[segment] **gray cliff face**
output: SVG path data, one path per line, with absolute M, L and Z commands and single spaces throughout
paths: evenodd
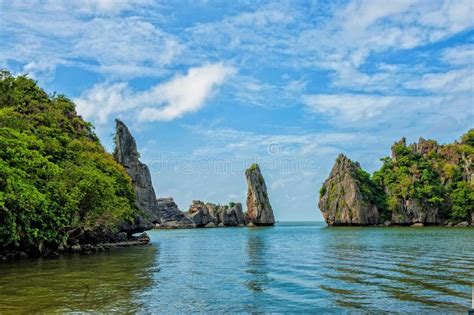
M 216 218 L 211 215 L 209 210 L 207 206 L 201 201 L 197 200 L 194 200 L 191 205 L 186 215 L 195 225 L 197 227 L 203 227 L 212 222 L 212 223 L 216 224 L 217 222 Z
M 328 225 L 370 225 L 379 223 L 379 213 L 376 205 L 372 204 L 369 199 L 361 188 L 362 184 L 359 173 L 361 169 L 359 164 L 353 162 L 345 156 L 341 154 L 337 159 L 328 179 L 324 183 L 320 193 L 320 200 L 318 205 Z
M 391 223 L 395 225 L 410 225 L 418 223 L 429 224 L 439 224 L 440 222 L 438 209 L 436 208 L 421 205 L 417 200 L 404 200 L 401 207 L 396 209 L 392 213 L 391 219 Z
M 228 206 L 227 205 L 223 206 L 220 207 L 220 210 L 218 210 L 219 215 L 218 216 L 219 223 L 221 223 L 225 225 L 226 226 L 241 226 L 245 225 L 244 215 L 242 210 L 242 206 L 241 203 L 233 203 Z
M 201 201 L 196 200 L 191 204 L 190 208 L 186 214 L 187 217 L 193 221 L 196 227 L 215 226 L 241 226 L 245 225 L 244 216 L 241 203 L 232 203 L 229 205 L 218 205 L 210 203 L 204 203 Z
M 157 198 L 157 204 L 158 210 L 161 222 L 160 225 L 161 228 L 192 228 L 196 227 L 195 223 L 182 212 L 179 209 L 177 205 L 171 197 L 166 198 Z
M 139 161 L 139 155 L 137 149 L 136 142 L 125 124 L 119 120 L 116 120 L 115 149 L 114 156 L 117 162 L 124 166 L 126 171 L 132 180 L 132 184 L 136 194 L 136 206 L 142 212 L 136 218 L 134 223 L 124 223 L 121 229 L 129 233 L 134 233 L 139 232 L 153 228 L 155 223 L 160 222 L 160 220 L 155 193 L 152 183 L 150 173 L 148 167 Z
M 247 198 L 247 216 L 249 223 L 256 225 L 274 225 L 275 221 L 273 211 L 269 201 L 266 185 L 258 164 L 254 164 L 249 168 L 245 172 L 248 187 Z

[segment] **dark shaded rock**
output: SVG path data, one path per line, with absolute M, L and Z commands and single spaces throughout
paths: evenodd
M 426 205 L 424 206 L 420 205 L 416 200 L 405 200 L 401 202 L 401 207 L 399 207 L 392 212 L 391 220 L 393 224 L 398 225 L 409 225 L 417 223 L 432 224 L 436 224 L 440 223 L 439 220 L 438 209 Z
M 203 202 L 198 200 L 194 200 L 191 205 L 186 215 L 190 220 L 192 220 L 196 227 L 203 227 L 212 222 L 215 223 L 216 219 L 212 216 L 211 216 L 208 208 Z
M 338 157 L 329 177 L 324 183 L 320 191 L 320 200 L 318 205 L 328 225 L 375 225 L 379 223 L 379 214 L 377 206 L 371 202 L 371 195 L 370 187 L 366 187 L 363 179 L 363 175 L 360 165 L 341 154 Z
M 147 233 L 143 232 L 145 233 L 141 233 L 138 237 L 137 235 L 137 240 L 139 241 L 148 243 L 150 240 L 150 239 Z
M 245 174 L 248 187 L 247 198 L 247 216 L 249 221 L 256 225 L 274 225 L 275 221 L 273 211 L 269 201 L 266 185 L 258 164 L 254 164 L 244 172 Z
M 121 232 L 117 234 L 117 241 L 122 242 L 122 241 L 126 241 L 128 237 L 127 234 L 128 233 L 122 232 Z
M 177 205 L 174 201 L 170 196 L 169 198 L 161 198 L 157 199 L 157 206 L 161 221 L 159 228 L 194 228 L 195 226 L 192 220 L 187 217 L 184 213 L 180 211 Z
M 70 247 L 70 250 L 75 253 L 77 253 L 81 252 L 82 248 L 81 249 L 81 245 L 74 245 Z
M 245 223 L 244 218 L 244 216 L 241 203 L 232 203 L 228 205 L 230 206 L 221 206 L 221 210 L 219 210 L 219 221 L 223 223 L 224 225 L 229 226 L 237 226 L 241 225 Z
M 155 193 L 152 183 L 150 172 L 147 166 L 140 162 L 135 140 L 127 127 L 124 123 L 117 119 L 116 122 L 115 147 L 114 156 L 117 162 L 124 166 L 125 170 L 131 178 L 136 195 L 136 206 L 142 213 L 135 218 L 134 223 L 124 223 L 120 229 L 130 234 L 144 231 L 153 228 L 155 224 L 160 222 Z
M 20 251 L 16 253 L 15 258 L 19 259 L 23 259 L 28 258 L 28 256 L 25 252 L 21 251 Z

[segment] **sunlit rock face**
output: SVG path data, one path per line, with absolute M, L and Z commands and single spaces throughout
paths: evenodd
M 274 225 L 275 221 L 273 211 L 269 201 L 266 185 L 258 164 L 254 164 L 245 171 L 248 188 L 247 197 L 247 222 L 256 225 Z
M 370 192 L 366 191 L 362 186 L 363 184 L 360 179 L 360 175 L 361 169 L 359 164 L 350 160 L 345 156 L 341 154 L 337 159 L 333 167 L 329 177 L 325 182 L 320 192 L 320 200 L 318 205 L 324 218 L 328 225 L 368 225 L 377 224 L 379 220 L 379 213 L 376 205 L 371 202 L 369 196 Z

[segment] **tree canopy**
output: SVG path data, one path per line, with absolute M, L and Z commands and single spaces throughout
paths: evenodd
M 74 103 L 63 95 L 49 95 L 32 80 L 24 76 L 13 77 L 8 71 L 0 71 L 0 247 L 35 246 L 41 242 L 58 243 L 64 240 L 68 230 L 73 228 L 94 229 L 116 229 L 119 224 L 132 218 L 136 210 L 134 206 L 135 197 L 130 178 L 125 171 L 103 147 L 93 131 L 92 125 L 86 122 L 76 113 Z

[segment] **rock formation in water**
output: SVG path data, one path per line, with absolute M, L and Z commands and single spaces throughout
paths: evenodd
M 162 228 L 192 228 L 196 227 L 195 223 L 182 212 L 181 212 L 172 197 L 166 198 L 157 198 L 157 205 L 161 223 L 156 226 Z
M 459 141 L 449 144 L 439 144 L 435 141 L 420 138 L 418 142 L 407 146 L 405 137 L 391 147 L 391 157 L 382 158 L 383 166 L 371 176 L 360 168 L 359 164 L 351 161 L 342 155 L 338 157 L 329 177 L 321 188 L 319 206 L 327 223 L 331 225 L 371 225 L 383 222 L 385 226 L 394 225 L 407 225 L 418 226 L 431 225 L 474 226 L 474 129 L 470 129 Z
M 257 226 L 274 225 L 275 221 L 273 211 L 269 201 L 266 185 L 258 164 L 254 164 L 245 171 L 246 179 L 248 187 L 247 198 L 247 217 L 249 222 L 247 222 Z
M 192 220 L 196 227 L 204 227 L 208 224 L 212 222 L 212 223 L 217 224 L 217 221 L 215 217 L 211 216 L 211 215 L 208 208 L 203 202 L 198 200 L 194 200 L 191 205 L 186 215 L 190 220 Z
M 359 164 L 352 161 L 342 154 L 338 156 L 329 177 L 324 183 L 320 192 L 320 196 L 319 207 L 326 222 L 330 225 L 370 225 L 379 223 L 379 215 L 377 207 L 371 200 L 372 189 L 367 183 L 367 179 Z
M 197 227 L 213 227 L 218 226 L 222 227 L 226 226 L 233 227 L 245 225 L 244 215 L 241 203 L 231 203 L 228 205 L 218 205 L 211 203 L 206 203 L 196 200 L 191 204 L 190 208 L 186 214 L 187 217 L 192 220 Z
M 154 189 L 152 184 L 150 172 L 147 166 L 140 162 L 135 140 L 127 127 L 124 123 L 117 119 L 116 122 L 115 147 L 114 156 L 117 162 L 124 166 L 125 170 L 131 178 L 136 195 L 136 206 L 141 212 L 135 219 L 135 223 L 127 223 L 123 224 L 121 229 L 129 233 L 135 233 L 147 230 L 153 228 L 155 224 L 160 222 L 158 207 Z

